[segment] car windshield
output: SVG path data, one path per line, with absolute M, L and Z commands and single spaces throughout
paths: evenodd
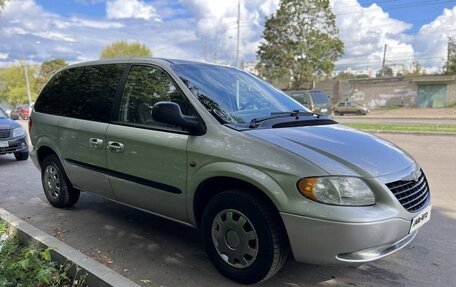
M 174 64 L 172 68 L 192 92 L 206 108 L 219 120 L 224 123 L 235 124 L 241 124 L 248 123 L 254 119 L 270 116 L 273 113 L 294 111 L 298 110 L 305 111 L 309 111 L 307 109 L 283 93 L 274 88 L 270 85 L 248 73 L 242 71 L 235 68 L 205 64 Z
M 314 104 L 330 104 L 329 99 L 324 92 L 320 91 L 310 91 L 310 94 L 312 97 Z
M 3 119 L 8 117 L 4 111 L 0 108 L 0 118 L 2 118 Z

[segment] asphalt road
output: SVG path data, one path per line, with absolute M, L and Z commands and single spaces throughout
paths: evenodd
M 449 125 L 456 125 L 456 119 L 439 119 L 435 118 L 431 119 L 427 118 L 418 119 L 408 118 L 383 118 L 375 117 L 375 118 L 363 116 L 335 116 L 334 118 L 337 122 L 342 123 L 355 123 L 362 122 L 360 123 L 382 124 L 386 123 L 403 124 L 408 124 L 412 125 L 423 124 L 428 124 Z
M 33 165 L 31 161 L 17 162 L 12 155 L 0 156 L 0 206 L 46 232 L 57 237 L 73 247 L 98 260 L 142 286 L 239 286 L 217 273 L 208 260 L 200 241 L 198 233 L 192 229 L 100 198 L 91 194 L 83 193 L 79 202 L 73 209 L 61 210 L 53 208 L 49 205 L 42 191 L 39 172 Z M 433 211 L 430 222 L 421 229 L 416 238 L 408 247 L 386 258 L 356 267 L 329 267 L 301 264 L 289 260 L 281 271 L 273 278 L 256 286 L 437 286 L 456 286 L 456 273 L 454 267 L 456 247 L 456 137 L 421 136 L 384 134 L 383 137 L 397 144 L 415 156 L 425 171 L 429 180 L 432 192 Z

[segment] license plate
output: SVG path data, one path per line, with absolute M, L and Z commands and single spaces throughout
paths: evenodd
M 8 141 L 0 141 L 0 147 L 9 147 L 9 145 Z
M 430 220 L 431 212 L 431 206 L 429 206 L 424 210 L 412 220 L 410 231 L 409 233 L 411 233 L 423 226 L 424 224 Z
M 320 110 L 322 111 L 320 112 L 324 113 L 328 111 L 326 108 L 324 108 Z

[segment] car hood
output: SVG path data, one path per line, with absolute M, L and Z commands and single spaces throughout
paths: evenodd
M 20 127 L 20 124 L 8 118 L 5 119 L 1 118 L 0 119 L 0 130 L 7 129 L 14 129 L 12 128 Z
M 414 159 L 401 149 L 389 142 L 375 136 L 338 124 L 326 125 L 284 128 L 268 129 L 258 129 L 245 131 L 245 133 L 273 144 L 296 154 L 313 163 L 327 172 L 332 175 L 340 175 L 370 177 L 377 177 L 402 170 L 410 166 L 415 163 Z

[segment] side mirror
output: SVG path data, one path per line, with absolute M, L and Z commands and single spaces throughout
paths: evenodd
M 181 127 L 186 129 L 192 134 L 197 135 L 201 135 L 205 133 L 205 129 L 200 122 L 197 117 L 183 115 L 179 106 L 179 105 L 173 102 L 157 102 L 152 108 L 152 114 L 153 120 L 167 124 Z

